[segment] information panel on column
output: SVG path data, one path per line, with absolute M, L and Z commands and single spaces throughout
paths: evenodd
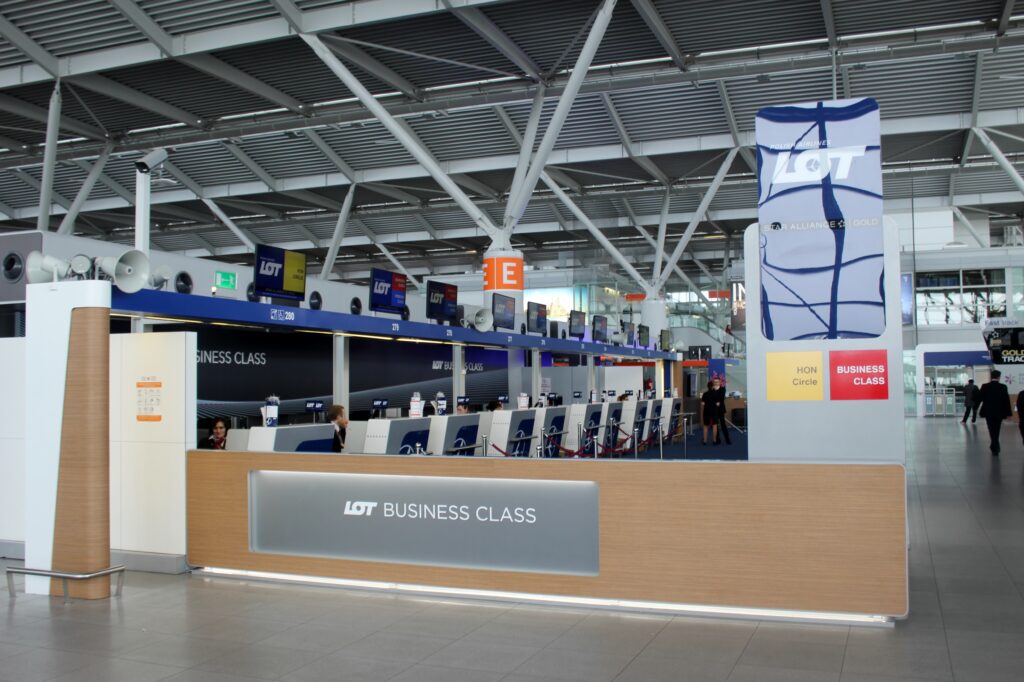
M 901 382 L 889 385 L 901 372 L 902 331 L 900 301 L 898 234 L 883 218 L 879 105 L 873 98 L 766 107 L 756 114 L 756 132 L 759 160 L 758 223 L 749 227 L 745 236 L 747 296 L 759 302 L 748 309 L 748 375 L 751 460 L 904 461 Z

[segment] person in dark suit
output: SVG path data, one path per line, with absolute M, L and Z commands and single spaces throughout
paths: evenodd
M 338 453 L 343 452 L 347 433 L 347 427 L 349 423 L 345 409 L 342 405 L 334 404 L 327 411 L 327 421 L 335 426 L 332 447 L 333 452 Z
M 978 415 L 978 397 L 979 389 L 972 378 L 964 388 L 964 400 L 965 412 L 961 423 L 966 424 L 968 416 L 971 415 L 971 422 L 975 423 Z
M 716 445 L 720 443 L 723 436 L 726 444 L 731 444 L 731 441 L 728 430 L 728 425 L 726 421 L 726 409 L 725 405 L 726 389 L 722 384 L 720 379 L 716 377 L 712 382 L 712 389 L 715 393 L 715 405 L 716 407 L 715 418 L 717 426 L 717 436 L 715 440 Z
M 991 440 L 990 449 L 994 457 L 1000 454 L 999 436 L 1003 420 L 1013 415 L 1007 387 L 1000 383 L 1001 372 L 994 369 L 991 373 L 991 380 L 980 389 L 978 400 L 980 404 L 979 414 L 986 420 Z

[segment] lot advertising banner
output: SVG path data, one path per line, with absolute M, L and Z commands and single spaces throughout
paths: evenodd
M 793 340 L 871 338 L 880 336 L 885 328 L 885 296 L 883 282 L 882 192 L 879 107 L 875 100 L 869 98 L 762 108 L 756 115 L 759 184 L 760 266 L 762 332 L 767 340 Z

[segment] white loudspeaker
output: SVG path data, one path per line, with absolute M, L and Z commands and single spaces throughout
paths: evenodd
M 172 269 L 170 266 L 164 265 L 156 268 L 150 276 L 150 286 L 155 289 L 162 289 L 165 283 L 171 280 L 174 274 Z
M 494 319 L 491 311 L 485 308 L 480 308 L 474 316 L 473 326 L 476 331 L 481 332 L 491 331 L 493 328 Z
M 62 280 L 67 276 L 70 266 L 68 262 L 54 257 L 45 255 L 38 251 L 33 251 L 28 254 L 26 262 L 26 276 L 29 283 L 44 283 Z
M 619 345 L 624 345 L 627 338 L 625 334 L 619 331 L 609 333 L 609 340 L 612 344 Z
M 116 286 L 125 293 L 130 294 L 139 291 L 149 283 L 150 273 L 150 267 L 148 258 L 143 252 L 136 250 L 128 250 L 119 257 L 106 257 L 98 258 L 96 262 L 99 269 L 108 275 Z

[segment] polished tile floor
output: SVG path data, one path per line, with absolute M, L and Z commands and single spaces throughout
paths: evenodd
M 627 681 L 891 682 L 897 680 L 954 680 L 966 682 L 1021 682 L 1024 674 L 1024 452 L 1016 426 L 1006 423 L 1002 458 L 992 459 L 984 427 L 964 427 L 954 420 L 908 420 L 909 466 L 911 617 L 890 630 L 648 616 L 511 604 L 460 602 L 335 589 L 139 573 L 129 574 L 123 599 L 65 606 L 57 599 L 22 596 L 12 602 L 0 601 L 0 681 L 147 682 L 151 681 L 240 682 L 256 680 L 446 682 L 474 681 L 539 682 L 544 680 Z

